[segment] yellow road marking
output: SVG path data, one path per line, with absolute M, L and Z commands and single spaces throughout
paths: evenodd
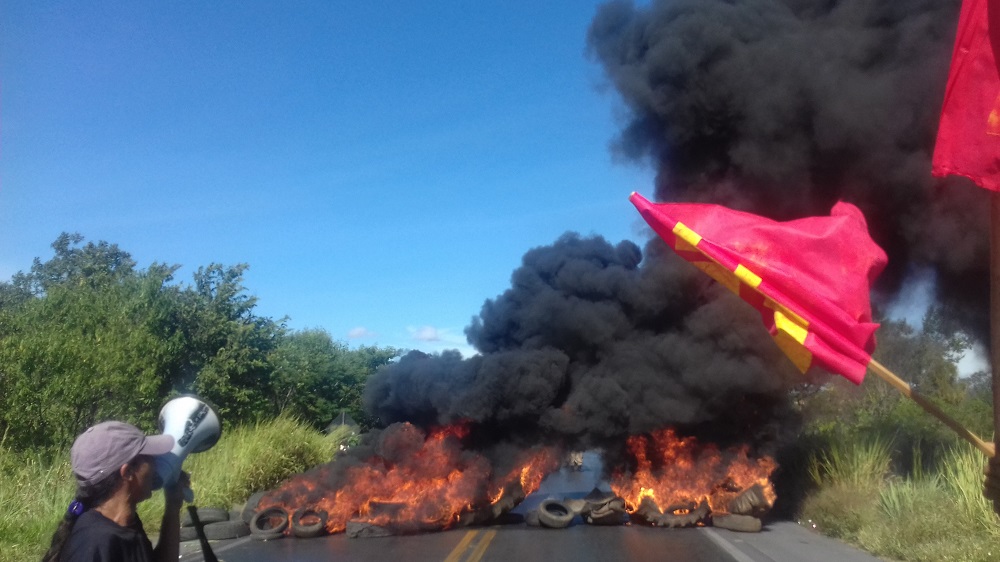
M 445 562 L 458 562 L 474 538 L 478 534 L 478 530 L 468 531 L 462 539 L 451 552 L 445 560 Z
M 466 562 L 479 562 L 483 555 L 487 549 L 489 544 L 495 536 L 497 532 L 492 530 L 487 532 L 479 542 L 475 549 Z

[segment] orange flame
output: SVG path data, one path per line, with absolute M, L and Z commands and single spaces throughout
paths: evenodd
M 694 437 L 678 437 L 672 427 L 654 433 L 650 436 L 633 436 L 628 439 L 627 448 L 635 462 L 635 472 L 615 471 L 611 480 L 612 490 L 625 500 L 627 512 L 635 513 L 644 497 L 652 498 L 663 512 L 682 509 L 705 498 L 713 510 L 724 510 L 728 503 L 742 491 L 759 482 L 763 486 L 768 501 L 773 503 L 775 496 L 769 477 L 778 465 L 771 457 L 753 459 L 748 456 L 749 446 L 743 446 L 722 451 L 713 444 L 699 444 Z
M 446 529 L 455 525 L 462 514 L 497 503 L 512 482 L 537 481 L 534 490 L 545 474 L 558 466 L 557 456 L 551 449 L 541 449 L 524 454 L 505 478 L 497 480 L 487 459 L 481 455 L 462 450 L 460 440 L 469 432 L 466 425 L 453 425 L 433 430 L 424 436 L 421 430 L 409 424 L 401 429 L 408 439 L 423 440 L 420 446 L 394 463 L 376 455 L 361 464 L 348 468 L 339 480 L 345 482 L 336 490 L 324 490 L 320 483 L 328 481 L 333 464 L 323 466 L 316 471 L 296 476 L 261 500 L 259 509 L 279 504 L 291 513 L 300 506 L 325 510 L 328 514 L 327 531 L 331 533 L 343 532 L 350 520 L 390 527 L 399 532 Z

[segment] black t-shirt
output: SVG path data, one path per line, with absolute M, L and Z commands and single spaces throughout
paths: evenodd
M 94 510 L 90 509 L 79 516 L 66 543 L 61 551 L 60 562 L 153 562 L 153 549 L 138 517 L 132 525 L 123 527 Z

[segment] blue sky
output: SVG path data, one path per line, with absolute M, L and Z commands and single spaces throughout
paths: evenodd
M 287 315 L 292 329 L 321 328 L 350 345 L 387 345 L 433 351 L 452 347 L 468 352 L 463 330 L 485 301 L 504 291 L 525 250 L 550 243 L 566 230 L 640 242 L 648 236 L 627 198 L 631 190 L 652 194 L 652 169 L 615 161 L 607 146 L 618 130 L 619 100 L 585 53 L 585 34 L 598 2 L 564 1 L 542 2 L 13 2 L 2 0 L 0 14 L 0 280 L 30 267 L 33 257 L 51 257 L 50 244 L 63 230 L 118 244 L 145 267 L 154 261 L 183 265 L 176 278 L 187 283 L 198 265 L 249 263 L 244 285 L 259 299 L 258 314 L 279 318 Z

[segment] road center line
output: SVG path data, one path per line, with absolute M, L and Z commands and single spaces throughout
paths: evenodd
M 475 549 L 466 562 L 479 562 L 491 542 L 497 533 L 494 529 L 486 533 L 477 545 Z
M 472 541 L 479 531 L 474 529 L 473 531 L 468 531 L 462 539 L 451 552 L 445 560 L 444 562 L 458 562 Z

